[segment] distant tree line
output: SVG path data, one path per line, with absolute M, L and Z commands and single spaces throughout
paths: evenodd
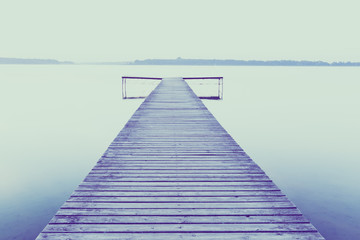
M 208 59 L 188 59 L 179 58 L 175 59 L 156 59 L 136 60 L 132 62 L 100 62 L 86 63 L 86 64 L 109 65 L 192 65 L 215 66 L 217 65 L 222 66 L 360 66 L 360 62 L 332 62 L 332 63 L 321 61 L 305 61 L 283 60 L 264 61 L 258 60 L 236 60 L 228 59 L 230 60 Z M 60 61 L 53 59 L 32 59 L 10 58 L 0 58 L 0 64 L 77 64 L 69 61 Z
M 360 62 L 332 62 L 332 63 L 321 61 L 305 61 L 283 60 L 264 61 L 256 60 L 229 60 L 207 59 L 186 59 L 178 58 L 176 59 L 155 59 L 137 60 L 128 64 L 135 65 L 205 65 L 209 66 L 213 65 L 236 66 L 360 66 Z

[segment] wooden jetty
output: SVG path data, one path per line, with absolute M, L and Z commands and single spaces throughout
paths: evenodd
M 127 240 L 164 239 L 168 240 L 189 239 L 213 240 L 246 239 L 324 239 L 314 227 L 295 206 L 239 146 L 217 121 L 182 78 L 163 79 L 157 87 L 144 101 L 115 139 L 93 169 L 38 236 L 37 240 L 51 239 L 56 240 L 74 239 L 85 240 Z

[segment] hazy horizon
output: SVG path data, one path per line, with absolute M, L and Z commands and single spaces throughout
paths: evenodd
M 331 2 L 322 0 L 316 1 L 305 0 L 296 2 L 283 0 L 265 1 L 266 0 L 240 1 L 231 0 L 223 1 L 169 1 L 159 0 L 149 1 L 109 0 L 105 2 L 73 1 L 66 0 L 58 1 L 35 0 L 31 1 L 19 0 L 15 1 L 5 0 L 2 4 L 0 18 L 2 37 L 0 41 L 1 53 L 4 57 L 17 58 L 56 59 L 60 61 L 93 62 L 133 61 L 137 59 L 173 59 L 179 57 L 190 59 L 239 59 L 250 60 L 259 59 L 263 60 L 286 59 L 334 62 L 339 61 L 360 62 L 360 34 L 357 30 L 360 19 L 358 12 L 360 1 L 348 0 Z
M 347 63 L 359 63 L 360 61 L 357 62 L 353 61 L 343 60 L 345 61 L 328 61 L 317 59 L 302 59 L 298 60 L 290 59 L 266 59 L 268 60 L 260 59 L 230 59 L 210 58 L 212 57 L 206 58 L 185 58 L 181 57 L 173 58 L 152 58 L 128 60 L 123 60 L 119 61 L 115 60 L 111 61 L 100 61 L 95 59 L 91 61 L 86 61 L 80 62 L 74 61 L 71 59 L 67 59 L 45 58 L 47 59 L 41 58 L 31 57 L 27 58 L 11 57 L 6 57 L 0 56 L 0 60 L 8 59 L 11 60 L 19 60 L 52 61 L 56 61 L 59 63 L 85 64 L 119 63 L 134 63 L 137 61 L 141 62 L 151 60 L 167 60 L 171 61 L 175 60 L 183 60 L 204 61 L 202 60 L 209 61 L 213 60 L 218 61 L 244 61 L 249 62 L 253 61 L 266 62 L 273 62 L 271 61 L 278 62 L 288 61 L 301 62 L 322 62 L 331 64 L 332 63 L 338 63 L 342 62 Z

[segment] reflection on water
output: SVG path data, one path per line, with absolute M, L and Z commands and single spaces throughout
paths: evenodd
M 40 66 L 2 65 L 0 69 L 0 102 L 1 106 L 0 143 L 0 239 L 34 239 L 61 205 L 91 169 L 110 143 L 143 100 L 121 100 L 121 75 L 158 77 L 167 76 L 224 76 L 224 101 L 204 101 L 209 109 L 234 138 L 303 212 L 327 239 L 356 239 L 359 234 L 360 215 L 358 183 L 359 162 L 358 139 L 360 133 L 359 90 L 360 68 L 246 67 L 106 66 Z M 214 87 L 203 85 L 211 91 Z
M 228 76 L 224 86 L 224 102 L 206 102 L 209 109 L 245 150 L 266 172 L 274 181 L 304 213 L 327 239 L 357 239 L 360 233 L 360 207 L 356 203 L 360 196 L 359 186 L 360 155 L 358 148 L 360 129 L 360 96 L 357 91 L 360 87 L 360 68 L 244 68 L 238 70 L 238 75 Z M 238 82 L 231 77 L 239 77 Z

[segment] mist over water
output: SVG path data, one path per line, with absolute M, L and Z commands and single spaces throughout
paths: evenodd
M 357 91 L 360 87 L 360 68 L 302 67 L 223 67 L 163 66 L 103 66 L 81 65 L 57 66 L 31 65 L 0 65 L 0 103 L 1 107 L 0 144 L 0 239 L 34 239 L 84 178 L 143 100 L 121 100 L 121 76 L 173 77 L 224 76 L 224 101 L 204 101 L 206 106 L 239 144 L 303 212 L 327 239 L 355 239 L 359 236 L 360 210 L 357 199 L 360 199 L 359 183 L 360 155 L 358 148 L 360 132 L 360 96 Z M 147 94 L 157 83 L 145 82 L 141 83 L 128 83 L 129 94 Z M 193 83 L 193 89 L 200 94 L 217 93 L 217 84 L 209 83 Z

